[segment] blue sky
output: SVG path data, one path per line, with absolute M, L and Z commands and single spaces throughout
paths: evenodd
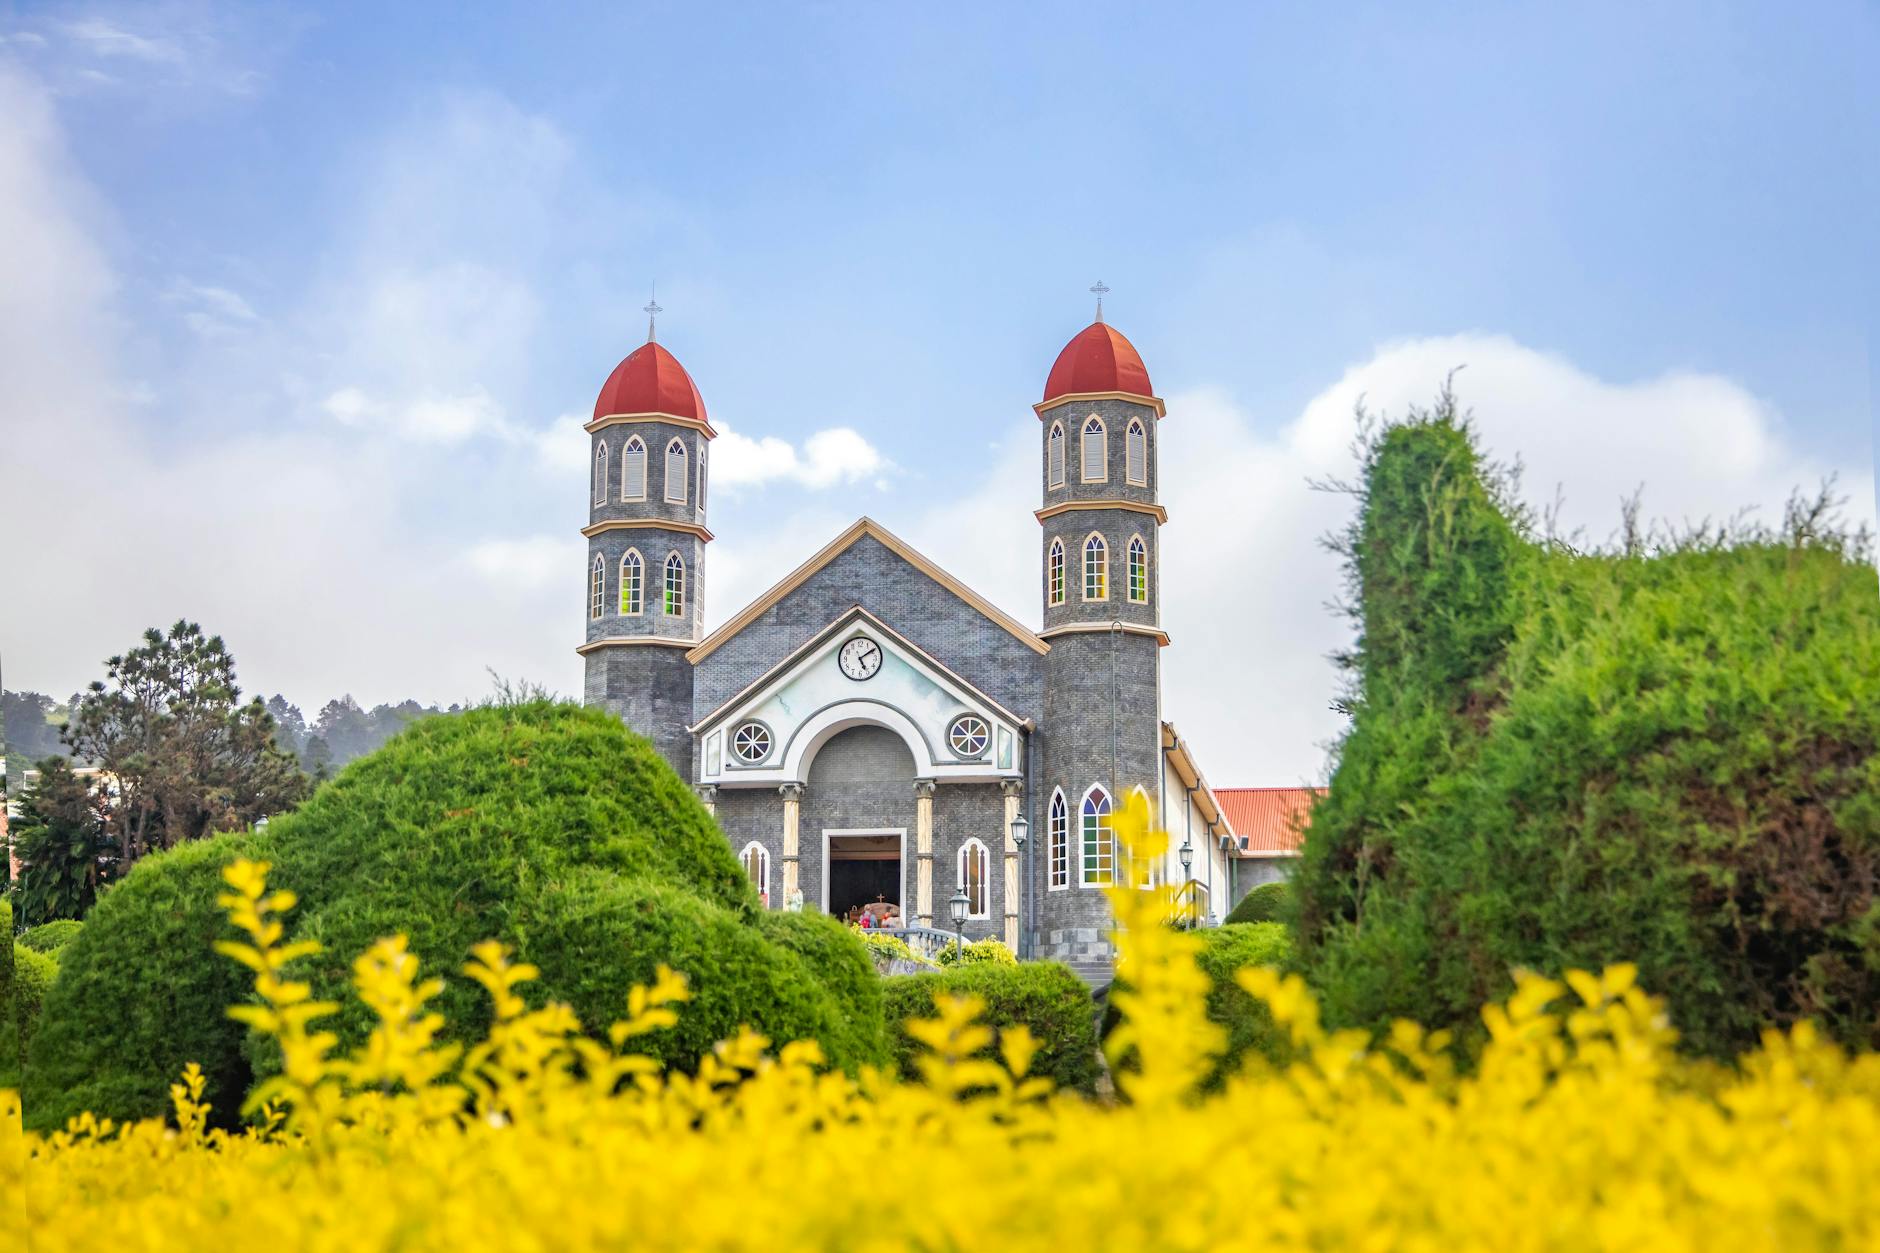
M 1307 474 L 1335 471 L 1357 394 L 1389 410 L 1426 397 L 1453 365 L 1496 453 L 1525 457 L 1538 496 L 1560 490 L 1602 535 L 1620 491 L 1643 480 L 1647 504 L 1679 517 L 1763 504 L 1832 471 L 1871 514 L 1875 153 L 1880 25 L 1871 6 L 1789 5 L 1103 6 L 552 6 L 14 6 L 0 11 L 0 99 L 33 120 L 8 141 L 0 248 L 44 284 L 15 282 L 0 422 L 38 462 L 0 519 L 17 538 L 30 510 L 68 509 L 42 575 L 71 615 L 0 609 L 9 686 L 76 688 L 144 625 L 186 614 L 229 636 L 250 686 L 314 704 L 332 694 L 452 700 L 481 690 L 484 664 L 576 689 L 584 442 L 569 422 L 643 333 L 648 286 L 658 281 L 662 335 L 737 437 L 787 442 L 798 473 L 778 473 L 779 444 L 722 457 L 706 596 L 716 622 L 863 511 L 875 515 L 1030 621 L 1037 617 L 1029 407 L 1060 344 L 1088 320 L 1095 279 L 1171 405 L 1163 443 L 1172 522 L 1167 534 L 1170 705 L 1217 782 L 1283 782 L 1320 773 L 1338 625 L 1322 609 L 1336 572 L 1313 541 L 1338 510 L 1303 489 Z M 87 508 L 81 436 L 121 448 L 111 474 L 164 488 L 168 503 Z M 143 527 L 137 575 L 126 583 L 70 568 Z

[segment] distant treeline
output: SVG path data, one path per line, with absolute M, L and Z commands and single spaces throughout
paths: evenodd
M 311 723 L 299 708 L 277 693 L 265 702 L 273 721 L 276 743 L 314 777 L 323 777 L 355 758 L 373 751 L 416 718 L 442 712 L 459 712 L 460 706 L 426 706 L 410 700 L 363 709 L 350 694 L 327 702 Z M 11 793 L 16 795 L 21 772 L 45 757 L 71 755 L 59 736 L 80 699 L 76 694 L 63 703 L 39 692 L 0 692 L 0 708 L 4 714 L 4 750 Z

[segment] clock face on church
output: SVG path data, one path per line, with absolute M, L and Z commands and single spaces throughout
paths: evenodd
M 880 668 L 883 658 L 882 649 L 872 640 L 858 637 L 850 640 L 843 645 L 839 653 L 839 665 L 844 674 L 854 680 L 864 680 L 873 676 Z

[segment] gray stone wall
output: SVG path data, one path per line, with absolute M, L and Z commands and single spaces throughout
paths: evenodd
M 1041 740 L 1033 819 L 1040 843 L 1032 896 L 1039 956 L 1089 960 L 1088 945 L 1100 943 L 1110 926 L 1110 908 L 1100 888 L 1082 886 L 1080 808 L 1084 795 L 1094 783 L 1112 790 L 1113 805 L 1119 807 L 1132 788 L 1140 786 L 1154 801 L 1160 776 L 1159 644 L 1149 636 L 1104 633 L 1055 636 L 1047 662 L 1045 725 L 1051 733 Z M 1070 811 L 1071 887 L 1056 892 L 1048 889 L 1048 805 L 1053 789 L 1062 787 Z
M 706 456 L 707 439 L 702 432 L 674 423 L 649 421 L 621 423 L 605 427 L 593 434 L 590 448 L 589 523 L 620 519 L 650 518 L 704 525 L 705 512 L 699 461 Z M 644 500 L 623 500 L 623 453 L 629 440 L 637 435 L 646 445 L 648 457 Z M 672 439 L 678 439 L 686 450 L 686 478 L 683 503 L 666 500 L 666 450 Z M 605 503 L 595 503 L 592 475 L 595 450 L 604 443 L 608 450 L 608 487 Z
M 1147 627 L 1159 627 L 1160 530 L 1153 517 L 1120 508 L 1070 512 L 1046 519 L 1043 525 L 1043 556 L 1039 589 L 1044 631 L 1070 624 L 1106 624 L 1114 620 Z M 1097 600 L 1084 599 L 1084 546 L 1091 533 L 1103 535 L 1108 555 L 1107 597 Z M 1148 552 L 1146 603 L 1132 602 L 1128 596 L 1128 543 L 1133 536 L 1141 536 Z M 1050 600 L 1049 552 L 1052 539 L 1061 539 L 1065 547 L 1065 602 L 1054 606 Z
M 584 704 L 610 711 L 621 718 L 630 729 L 647 737 L 683 780 L 693 780 L 693 738 L 686 730 L 692 702 L 692 669 L 681 647 L 658 645 L 623 645 L 596 649 L 585 656 Z
M 1114 399 L 1065 403 L 1045 411 L 1040 424 L 1040 483 L 1045 507 L 1068 501 L 1121 499 L 1151 505 L 1158 499 L 1158 419 L 1152 406 Z M 1103 482 L 1083 482 L 1081 470 L 1081 432 L 1088 417 L 1094 414 L 1106 425 L 1107 476 Z M 1126 462 L 1126 432 L 1131 419 L 1142 422 L 1147 443 L 1147 485 L 1133 485 L 1128 481 Z M 1066 435 L 1066 482 L 1059 488 L 1050 485 L 1049 436 L 1054 423 L 1061 423 Z
M 705 542 L 691 533 L 660 528 L 636 528 L 599 533 L 588 540 L 588 572 L 597 553 L 603 560 L 603 613 L 599 619 L 590 617 L 589 586 L 584 582 L 582 610 L 586 623 L 586 640 L 644 636 L 696 642 L 702 635 Z M 637 550 L 643 560 L 641 613 L 621 614 L 620 564 L 629 549 Z M 664 571 L 668 555 L 676 551 L 686 566 L 685 613 L 675 616 L 664 613 Z
M 1038 718 L 1042 712 L 1043 659 L 999 625 L 872 538 L 864 536 L 698 664 L 693 719 L 698 722 L 852 607 L 860 604 L 950 669 L 1021 717 Z
M 880 727 L 856 727 L 838 734 L 824 744 L 810 764 L 801 802 L 799 825 L 801 880 L 806 902 L 823 905 L 825 841 L 828 830 L 904 829 L 907 836 L 901 870 L 904 913 L 911 909 L 914 887 L 916 808 L 914 760 L 896 733 Z
M 963 927 L 969 941 L 991 937 L 1002 938 L 1005 912 L 1003 847 L 1004 843 L 1004 801 L 1000 785 L 942 783 L 936 787 L 934 800 L 935 850 L 934 899 L 935 926 L 945 930 L 953 930 L 946 905 L 959 883 L 959 851 L 969 839 L 976 839 L 988 849 L 988 918 L 968 920 Z

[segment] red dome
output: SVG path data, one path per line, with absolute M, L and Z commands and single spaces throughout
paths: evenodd
M 1142 360 L 1127 338 L 1108 324 L 1098 321 L 1079 332 L 1061 351 L 1049 374 L 1043 397 L 1044 403 L 1068 394 L 1114 392 L 1147 397 L 1153 396 L 1152 385 Z
M 706 411 L 701 397 L 689 374 L 673 355 L 656 342 L 649 341 L 631 353 L 616 366 L 599 393 L 594 410 L 594 419 L 620 414 L 659 413 L 706 422 Z

